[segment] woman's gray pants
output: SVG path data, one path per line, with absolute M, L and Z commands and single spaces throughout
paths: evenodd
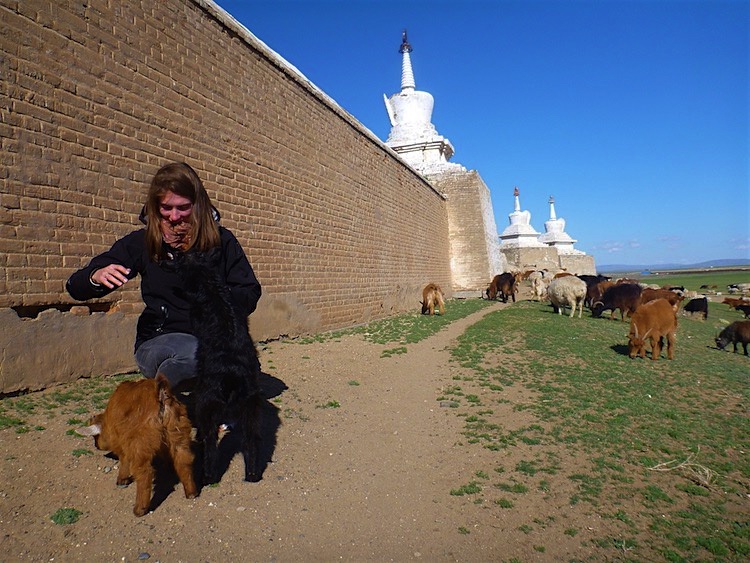
M 144 377 L 154 379 L 159 371 L 166 376 L 172 389 L 178 384 L 197 375 L 196 362 L 197 338 L 191 334 L 183 333 L 167 333 L 155 337 L 146 341 L 138 347 L 135 353 L 135 360 Z

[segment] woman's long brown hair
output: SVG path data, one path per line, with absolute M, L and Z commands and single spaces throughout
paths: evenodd
M 161 199 L 168 191 L 189 199 L 193 204 L 193 208 L 190 218 L 192 229 L 192 235 L 189 248 L 195 248 L 200 251 L 205 251 L 221 244 L 218 227 L 214 219 L 211 201 L 197 173 L 187 163 L 171 163 L 160 168 L 154 176 L 149 189 L 146 204 L 146 244 L 148 253 L 152 260 L 158 260 L 165 257 L 162 242 L 162 233 L 160 225 L 161 215 L 159 209 Z

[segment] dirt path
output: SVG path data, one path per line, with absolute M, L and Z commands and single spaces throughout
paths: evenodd
M 445 348 L 481 317 L 505 306 L 499 302 L 451 325 L 421 343 L 408 345 L 408 353 L 381 358 L 382 350 L 396 347 L 366 343 L 358 335 L 322 343 L 271 342 L 260 353 L 265 370 L 287 388 L 270 401 L 278 408 L 277 444 L 260 484 L 243 483 L 241 457 L 236 455 L 218 487 L 206 487 L 196 500 L 185 500 L 180 487 L 166 494 L 157 509 L 140 519 L 131 515 L 135 490 L 115 488 L 115 461 L 97 453 L 74 458 L 70 451 L 92 445 L 68 434 L 67 415 L 34 415 L 45 429 L 17 435 L 12 429 L 0 430 L 0 560 L 113 561 L 155 560 L 164 561 L 351 561 L 380 560 L 470 561 L 501 560 L 514 550 L 498 534 L 497 511 L 482 511 L 464 497 L 450 496 L 450 491 L 466 483 L 478 464 L 471 449 L 458 446 L 464 422 L 436 400 L 442 388 L 451 384 L 455 369 Z M 60 507 L 75 507 L 83 513 L 78 523 L 62 526 L 51 523 L 49 516 Z

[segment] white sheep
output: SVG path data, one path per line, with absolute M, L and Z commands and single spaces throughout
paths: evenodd
M 547 291 L 547 287 L 550 281 L 549 277 L 545 277 L 544 272 L 540 271 L 534 271 L 527 278 L 530 282 L 534 299 L 540 301 L 546 298 Z
M 547 294 L 550 301 L 558 314 L 562 315 L 564 307 L 571 307 L 570 317 L 573 317 L 577 307 L 579 310 L 579 318 L 581 318 L 583 306 L 587 291 L 587 287 L 585 282 L 576 276 L 567 276 L 552 280 L 547 290 Z

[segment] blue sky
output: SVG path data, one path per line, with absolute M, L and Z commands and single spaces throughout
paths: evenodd
M 432 124 L 456 148 L 452 161 L 479 172 L 491 191 L 497 229 L 502 232 L 513 209 L 513 187 L 520 188 L 522 209 L 531 211 L 533 226 L 542 233 L 549 214 L 548 196 L 554 195 L 557 216 L 564 218 L 577 248 L 595 256 L 597 265 L 688 263 L 724 258 L 750 258 L 749 110 L 750 0 L 447 0 L 218 0 L 218 4 L 382 140 L 386 140 L 391 128 L 382 97 L 400 91 L 401 31 L 407 28 L 416 87 L 435 96 Z

